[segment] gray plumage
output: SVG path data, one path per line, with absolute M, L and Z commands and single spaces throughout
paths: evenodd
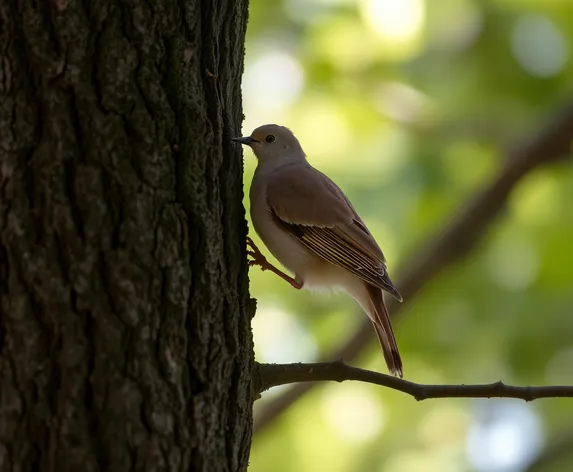
M 384 255 L 364 223 L 340 188 L 325 175 L 312 167 L 308 162 L 299 142 L 289 129 L 276 125 L 265 125 L 258 128 L 248 137 L 234 139 L 252 148 L 258 160 L 250 191 L 251 217 L 255 230 L 270 251 L 294 276 L 293 286 L 311 289 L 328 288 L 340 288 L 355 298 L 371 319 L 389 369 L 392 374 L 402 376 L 402 364 L 388 313 L 384 300 L 383 289 L 401 301 L 401 297 L 388 275 Z

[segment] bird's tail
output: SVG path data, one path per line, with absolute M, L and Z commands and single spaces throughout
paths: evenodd
M 373 310 L 371 315 L 371 319 L 379 341 L 382 348 L 383 354 L 389 370 L 391 374 L 398 376 L 402 379 L 403 375 L 402 363 L 393 331 L 388 311 L 385 304 L 382 290 L 369 284 L 365 284 L 368 292 Z

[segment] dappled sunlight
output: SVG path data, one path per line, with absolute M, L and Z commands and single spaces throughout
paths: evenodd
M 548 77 L 560 73 L 567 63 L 569 54 L 567 42 L 562 33 L 552 21 L 547 18 L 537 15 L 528 15 L 519 19 L 513 31 L 512 42 L 513 54 L 521 66 L 530 74 L 541 77 Z
M 502 401 L 493 399 L 489 401 L 477 401 L 474 410 L 474 418 L 467 437 L 467 448 L 470 461 L 472 465 L 477 471 L 486 472 L 520 470 L 532 460 L 542 446 L 542 435 L 541 424 L 535 410 L 528 405 L 516 400 L 508 400 Z
M 345 157 L 340 151 L 350 147 L 352 138 L 348 124 L 344 118 L 343 111 L 338 108 L 336 102 L 328 102 L 325 97 L 315 99 L 309 98 L 308 103 L 309 107 L 296 113 L 296 119 L 292 127 L 307 154 L 310 161 L 319 168 L 327 165 L 330 169 L 338 167 L 347 168 Z
M 249 111 L 243 126 L 248 129 L 247 133 L 263 123 L 280 121 L 281 114 L 285 112 L 286 108 L 292 105 L 301 92 L 304 85 L 304 72 L 300 64 L 293 55 L 277 49 L 268 51 L 253 59 L 251 64 L 247 63 L 243 80 L 243 95 L 245 103 L 245 108 Z
M 380 398 L 372 393 L 372 387 L 356 383 L 341 384 L 340 388 L 330 388 L 325 390 L 321 403 L 322 413 L 327 423 L 341 438 L 353 442 L 365 442 L 373 439 L 383 431 L 386 415 L 384 405 Z
M 301 362 L 314 360 L 316 356 L 316 345 L 312 336 L 298 322 L 295 316 L 275 306 L 259 305 L 257 309 L 257 313 L 252 322 L 253 335 L 255 340 L 257 358 L 263 362 Z
M 360 12 L 364 22 L 378 37 L 386 50 L 383 55 L 390 57 L 394 56 L 402 59 L 415 52 L 418 46 L 424 24 L 425 14 L 425 2 L 421 0 L 359 0 Z

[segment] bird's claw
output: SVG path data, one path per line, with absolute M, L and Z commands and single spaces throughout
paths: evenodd
M 251 267 L 255 266 L 259 266 L 262 271 L 268 270 L 266 265 L 267 261 L 260 261 L 253 259 L 252 260 L 248 260 L 248 266 Z
M 269 270 L 277 275 L 287 282 L 296 289 L 300 290 L 303 286 L 303 284 L 298 282 L 294 279 L 278 269 L 268 262 L 266 258 L 257 247 L 251 238 L 247 236 L 246 241 L 248 248 L 247 255 L 253 258 L 247 262 L 249 267 L 255 266 L 259 266 L 262 271 Z
M 269 264 L 266 258 L 260 251 L 249 236 L 246 240 L 248 247 L 252 250 L 247 250 L 247 255 L 251 256 L 253 260 L 249 260 L 248 263 L 249 267 L 254 266 L 260 266 L 261 270 L 266 270 Z

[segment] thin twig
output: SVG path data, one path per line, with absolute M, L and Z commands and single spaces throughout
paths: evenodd
M 430 241 L 417 250 L 397 273 L 396 284 L 404 298 L 404 303 L 399 304 L 390 299 L 389 309 L 394 318 L 411 300 L 417 292 L 446 268 L 468 255 L 506 204 L 507 198 L 518 182 L 536 168 L 565 159 L 570 155 L 573 136 L 573 104 L 570 104 L 552 118 L 540 132 L 533 134 L 503 156 L 504 166 L 492 180 L 462 205 L 447 225 L 432 238 L 425 237 L 423 241 Z M 313 387 L 314 383 L 302 383 L 295 386 L 260 409 L 255 424 L 254 433 L 260 432 Z M 372 338 L 371 322 L 364 315 L 362 324 L 337 350 L 323 357 L 327 360 L 338 359 L 353 360 L 361 354 Z
M 573 397 L 573 386 L 548 386 L 524 387 L 507 385 L 500 381 L 489 384 L 467 385 L 431 385 L 415 383 L 385 374 L 353 367 L 341 361 L 327 363 L 263 364 L 257 364 L 254 377 L 254 391 L 260 393 L 272 387 L 282 385 L 301 382 L 338 381 L 359 381 L 378 385 L 402 392 L 413 397 L 418 401 L 429 399 L 446 398 L 513 398 L 528 401 L 544 398 Z

